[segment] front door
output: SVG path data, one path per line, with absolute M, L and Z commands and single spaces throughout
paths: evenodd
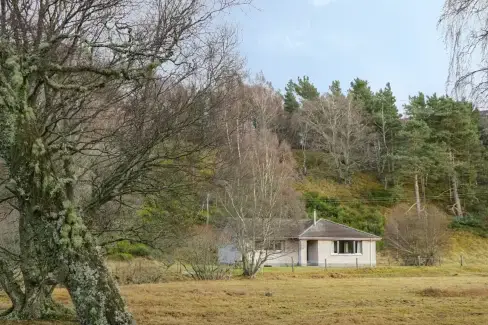
M 318 252 L 318 241 L 316 240 L 308 240 L 307 243 L 307 265 L 310 266 L 317 266 L 319 265 Z

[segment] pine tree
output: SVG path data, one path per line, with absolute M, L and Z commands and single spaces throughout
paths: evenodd
M 295 85 L 295 90 L 298 95 L 303 99 L 301 100 L 314 100 L 319 98 L 320 94 L 316 87 L 311 83 L 309 78 L 308 76 L 304 76 L 303 78 L 298 77 L 298 81 Z
M 295 88 L 296 86 L 294 82 L 290 79 L 286 86 L 285 87 L 284 104 L 284 110 L 289 113 L 291 114 L 295 112 L 299 109 L 299 103 L 296 98 L 295 93 Z

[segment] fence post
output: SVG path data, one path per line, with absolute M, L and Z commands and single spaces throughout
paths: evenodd
M 418 266 L 421 266 L 421 257 L 419 256 L 417 257 L 418 261 Z
M 324 268 L 326 271 L 328 266 L 327 265 L 327 260 L 325 257 L 324 262 Z
M 291 257 L 291 260 L 292 264 L 291 262 L 292 266 L 292 272 L 294 272 L 294 259 L 295 258 Z
M 461 268 L 464 264 L 464 259 L 462 254 L 460 257 L 460 262 Z
M 358 258 L 356 258 L 356 269 L 359 269 Z

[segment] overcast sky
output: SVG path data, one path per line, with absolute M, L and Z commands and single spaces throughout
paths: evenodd
M 435 93 L 444 94 L 448 65 L 447 56 L 441 32 L 436 25 L 444 0 L 254 0 L 254 8 L 240 9 L 232 14 L 231 19 L 239 25 L 242 52 L 247 59 L 247 66 L 253 74 L 262 70 L 276 89 L 283 89 L 287 81 L 298 76 L 308 75 L 322 93 L 326 91 L 332 80 L 340 79 L 343 89 L 347 89 L 351 80 L 358 77 L 368 80 L 374 90 L 384 86 L 387 81 L 391 83 L 399 108 L 403 105 L 409 96 L 421 91 L 427 94 Z

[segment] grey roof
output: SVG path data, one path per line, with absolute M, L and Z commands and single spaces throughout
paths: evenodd
M 263 230 L 263 226 L 270 227 L 273 236 L 284 238 L 298 238 L 298 236 L 313 225 L 313 220 L 307 219 L 303 219 L 299 220 L 295 219 L 280 219 L 270 220 L 252 219 L 250 218 L 245 220 L 246 226 L 249 230 L 247 231 L 254 232 L 258 237 L 262 232 L 271 233 L 266 230 Z M 243 226 L 239 220 L 230 220 L 226 225 L 223 232 L 229 234 L 235 233 Z
M 271 226 L 275 232 L 273 236 L 284 238 L 298 238 L 303 239 L 312 238 L 321 239 L 319 238 L 338 239 L 372 239 L 379 240 L 381 238 L 373 234 L 361 231 L 348 226 L 330 221 L 331 220 L 320 219 L 314 224 L 313 220 L 309 219 L 303 219 L 299 220 L 293 219 L 277 219 L 266 225 Z M 253 227 L 258 233 L 262 222 L 258 220 L 247 219 L 247 225 L 251 230 Z M 229 233 L 227 234 L 235 233 L 238 228 L 233 228 L 239 225 L 232 224 L 237 221 L 227 223 L 224 232 Z M 254 227 L 250 223 L 255 222 Z
M 337 238 L 366 239 L 380 239 L 380 237 L 366 232 L 361 231 L 345 225 L 333 222 L 329 220 L 319 219 L 314 226 L 312 221 L 312 224 L 308 229 L 299 235 L 299 238 Z

